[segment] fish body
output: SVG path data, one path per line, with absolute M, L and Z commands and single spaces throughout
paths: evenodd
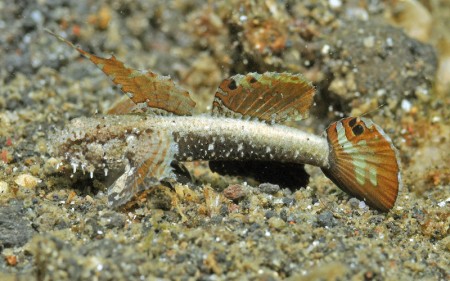
M 202 160 L 211 161 L 218 160 L 243 161 L 250 160 L 271 161 L 306 164 L 327 168 L 328 164 L 329 147 L 326 139 L 297 129 L 281 125 L 270 125 L 257 121 L 247 121 L 223 117 L 201 116 L 153 116 L 133 114 L 129 115 L 109 115 L 93 117 L 82 117 L 72 120 L 66 128 L 52 136 L 52 154 L 66 154 L 74 165 L 84 166 L 90 172 L 100 168 L 124 166 L 126 162 L 135 162 L 141 146 L 150 147 L 156 139 L 160 138 L 161 143 L 159 147 L 164 143 L 167 149 L 161 157 L 168 157 L 167 163 L 173 160 L 180 161 L 191 161 Z
M 63 156 L 76 168 L 80 166 L 92 173 L 97 169 L 125 169 L 123 173 L 108 190 L 109 202 L 113 208 L 127 203 L 135 194 L 173 176 L 171 165 L 172 161 L 268 161 L 297 164 L 310 164 L 320 167 L 331 180 L 344 191 L 365 201 L 371 206 L 382 211 L 389 211 L 394 205 L 401 185 L 400 166 L 398 154 L 390 139 L 381 128 L 368 119 L 360 117 L 347 117 L 333 123 L 326 129 L 326 137 L 317 136 L 285 125 L 286 121 L 299 121 L 308 117 L 315 93 L 314 87 L 302 75 L 276 72 L 239 74 L 223 80 L 216 91 L 210 113 L 193 116 L 195 104 L 188 92 L 177 85 L 170 78 L 148 71 L 143 72 L 127 67 L 115 58 L 105 59 L 88 53 L 62 38 L 52 33 L 57 38 L 74 48 L 100 68 L 127 96 L 103 116 L 83 117 L 72 120 L 65 128 L 52 136 L 50 140 L 51 154 Z

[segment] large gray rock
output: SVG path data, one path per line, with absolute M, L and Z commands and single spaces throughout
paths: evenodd
M 401 30 L 392 26 L 371 21 L 352 21 L 345 23 L 337 30 L 324 40 L 323 57 L 323 71 L 329 73 L 326 83 L 330 83 L 322 95 L 327 104 L 335 104 L 344 112 L 348 112 L 353 108 L 358 107 L 363 104 L 369 104 L 374 105 L 375 100 L 378 104 L 387 104 L 393 112 L 404 98 L 413 100 L 420 95 L 431 94 L 431 89 L 437 67 L 437 58 L 434 48 L 409 37 Z M 367 108 L 371 110 L 376 108 Z

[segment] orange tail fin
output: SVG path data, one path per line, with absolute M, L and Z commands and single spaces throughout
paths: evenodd
M 330 166 L 328 169 L 322 168 L 323 172 L 339 187 L 346 192 L 360 199 L 365 201 L 371 206 L 382 211 L 388 211 L 393 208 L 401 185 L 400 164 L 397 150 L 393 145 L 390 139 L 381 128 L 368 119 L 361 117 L 348 117 L 334 123 L 329 126 L 326 131 L 330 150 Z

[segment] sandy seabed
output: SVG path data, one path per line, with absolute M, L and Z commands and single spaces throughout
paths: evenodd
M 0 199 L 0 280 L 301 280 L 450 280 L 450 213 L 449 160 L 450 35 L 448 31 L 450 6 L 446 1 L 405 1 L 390 5 L 375 1 L 285 1 L 242 1 L 232 0 L 210 3 L 203 1 L 86 1 L 43 0 L 0 3 Z M 191 179 L 153 188 L 135 205 L 125 210 L 114 210 L 107 207 L 106 189 L 117 174 L 100 171 L 92 178 L 80 169 L 74 174 L 71 165 L 48 153 L 48 136 L 73 118 L 104 113 L 120 96 L 120 91 L 91 63 L 45 32 L 46 27 L 98 56 L 113 54 L 127 65 L 168 75 L 191 92 L 199 112 L 207 112 L 216 88 L 224 78 L 239 73 L 272 71 L 302 73 L 318 88 L 312 117 L 296 125 L 319 135 L 330 122 L 343 116 L 367 114 L 390 135 L 401 156 L 404 183 L 394 208 L 388 213 L 381 213 L 342 192 L 315 167 L 305 167 L 310 176 L 308 187 L 290 189 L 272 184 L 262 184 L 244 176 L 220 176 L 210 171 L 206 163 L 186 163 Z

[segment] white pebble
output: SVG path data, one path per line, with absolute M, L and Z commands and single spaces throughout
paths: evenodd
M 401 103 L 401 104 L 402 109 L 406 112 L 409 112 L 411 110 L 412 106 L 411 102 L 406 99 L 403 99 Z
M 445 207 L 448 202 L 450 202 L 450 197 L 448 198 L 447 199 L 442 201 L 438 203 L 438 206 L 442 208 Z
M 7 183 L 3 181 L 0 181 L 0 196 L 4 195 L 9 193 L 9 188 Z
M 324 45 L 321 50 L 321 52 L 324 56 L 325 55 L 329 54 L 331 47 L 328 45 Z
M 370 36 L 366 37 L 363 41 L 364 46 L 367 48 L 372 48 L 374 46 L 375 42 L 375 37 L 373 36 Z
M 394 43 L 392 38 L 390 37 L 389 36 L 386 40 L 386 43 L 388 47 L 393 47 Z
M 29 174 L 21 174 L 15 179 L 15 183 L 20 186 L 23 187 L 30 188 L 34 188 L 38 185 L 37 184 L 41 182 L 41 180 L 40 179 Z
M 329 4 L 331 8 L 336 9 L 341 7 L 342 5 L 342 1 L 340 0 L 329 0 Z
M 359 208 L 362 209 L 366 208 L 366 205 L 364 201 L 360 201 L 359 204 Z

